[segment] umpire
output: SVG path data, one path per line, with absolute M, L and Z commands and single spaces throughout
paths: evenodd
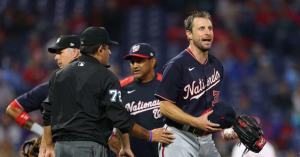
M 53 143 L 55 143 L 55 157 L 107 157 L 107 141 L 112 132 L 113 127 L 120 129 L 123 134 L 121 137 L 123 138 L 124 149 L 121 150 L 120 155 L 134 157 L 130 147 L 128 133 L 134 124 L 130 117 L 129 113 L 121 106 L 121 98 L 120 85 L 117 78 L 111 71 L 107 69 L 109 58 L 111 53 L 110 46 L 118 43 L 111 40 L 108 33 L 104 27 L 89 27 L 81 33 L 81 55 L 77 61 L 72 63 L 65 68 L 59 71 L 50 79 L 49 102 L 45 104 L 44 122 L 45 124 L 44 132 L 47 145 L 46 151 L 46 155 L 53 156 Z

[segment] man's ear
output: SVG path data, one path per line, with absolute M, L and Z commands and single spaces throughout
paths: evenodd
M 102 45 L 99 46 L 97 51 L 101 53 L 103 48 L 105 47 Z
M 73 50 L 73 58 L 78 58 L 80 55 L 80 50 L 75 48 Z
M 191 40 L 192 38 L 192 32 L 190 30 L 186 30 L 186 35 L 188 40 Z
M 151 57 L 151 64 L 152 68 L 155 68 L 157 63 L 157 59 L 153 57 L 152 59 Z

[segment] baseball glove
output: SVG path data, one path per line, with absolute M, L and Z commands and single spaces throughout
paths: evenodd
M 266 139 L 264 137 L 262 129 L 256 120 L 256 119 L 250 116 L 246 115 L 241 115 L 237 117 L 235 122 L 233 126 L 233 130 L 235 131 L 238 136 L 240 140 L 240 142 L 244 144 L 246 148 L 244 152 L 244 153 L 250 150 L 257 153 L 260 152 L 266 143 Z
M 39 138 L 33 138 L 28 140 L 24 142 L 21 148 L 21 152 L 23 156 L 24 157 L 38 157 L 40 144 L 41 142 L 41 137 L 37 137 Z

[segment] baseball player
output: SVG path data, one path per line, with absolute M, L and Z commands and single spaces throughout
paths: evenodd
M 129 61 L 132 75 L 122 80 L 121 81 L 123 105 L 131 115 L 136 123 L 140 124 L 140 125 L 149 130 L 157 128 L 163 127 L 163 122 L 162 117 L 160 113 L 159 106 L 159 101 L 154 95 L 156 88 L 161 80 L 162 76 L 158 73 L 155 73 L 155 67 L 156 63 L 155 52 L 150 44 L 144 43 L 139 43 L 132 46 L 128 55 L 125 56 L 125 59 Z M 133 137 L 130 138 L 131 146 L 134 153 L 136 157 L 158 157 L 158 147 L 157 143 L 154 143 Z
M 42 110 L 42 103 L 48 95 L 48 82 L 46 82 L 41 84 L 29 91 L 23 94 L 14 100 L 7 106 L 6 113 L 15 120 L 18 125 L 39 135 L 43 135 L 43 128 L 37 123 L 33 121 L 28 113 L 37 110 Z M 55 54 L 54 60 L 55 59 L 60 69 L 67 65 L 74 60 L 80 55 L 79 51 L 80 43 L 79 37 L 74 35 L 63 35 L 58 38 L 56 42 L 52 47 L 48 48 L 48 51 Z
M 155 56 L 155 52 L 150 44 L 144 43 L 139 43 L 132 46 L 128 55 L 125 56 L 124 59 L 129 61 L 132 75 L 120 81 L 122 89 L 122 98 L 124 107 L 131 115 L 135 121 L 135 126 L 130 133 L 131 137 L 131 141 L 132 149 L 134 153 L 137 157 L 142 156 L 149 156 L 153 157 L 158 156 L 157 142 L 160 142 L 166 144 L 172 143 L 174 138 L 172 133 L 162 128 L 163 122 L 161 115 L 159 111 L 159 100 L 154 97 L 154 93 L 158 84 L 160 81 L 162 76 L 158 73 L 155 73 L 156 60 Z M 114 152 L 118 152 L 118 141 L 113 135 L 109 142 L 110 147 Z M 139 133 L 142 128 L 146 128 L 141 130 L 145 130 L 147 129 L 151 136 L 144 134 Z
M 223 76 L 223 66 L 219 60 L 208 52 L 211 47 L 214 38 L 212 21 L 209 13 L 205 11 L 196 11 L 186 18 L 184 23 L 185 25 L 186 35 L 190 45 L 184 50 L 168 62 L 165 67 L 162 80 L 155 95 L 160 99 L 160 111 L 166 118 L 166 129 L 172 131 L 175 136 L 174 142 L 168 145 L 159 144 L 159 157 L 181 157 L 185 156 L 202 157 L 221 157 L 215 146 L 211 133 L 216 132 L 221 130 L 220 125 L 209 121 L 208 116 L 213 113 L 212 107 L 220 101 L 221 84 Z

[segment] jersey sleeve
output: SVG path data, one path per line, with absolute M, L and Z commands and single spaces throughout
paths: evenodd
M 175 104 L 175 103 L 177 100 L 180 90 L 181 74 L 179 66 L 173 63 L 168 63 L 165 68 L 163 74 L 162 79 L 159 85 L 155 94 L 155 95 L 158 99 L 163 100 L 169 101 Z
M 105 94 L 104 100 L 106 105 L 106 114 L 109 119 L 113 122 L 113 126 L 116 128 L 120 129 L 122 133 L 128 133 L 131 129 L 132 128 L 134 123 L 130 116 L 129 112 L 123 107 L 122 102 L 121 90 L 120 83 L 117 78 L 112 75 L 111 75 L 113 79 L 109 78 L 105 81 L 106 87 L 104 92 Z
M 48 94 L 49 83 L 47 82 L 41 84 L 29 91 L 23 94 L 16 99 L 19 104 L 24 108 L 25 112 L 30 112 L 35 110 L 42 109 L 42 103 L 46 98 Z

